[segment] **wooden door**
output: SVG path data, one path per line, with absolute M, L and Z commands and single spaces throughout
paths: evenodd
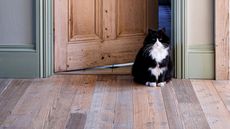
M 121 63 L 125 63 L 133 61 L 138 50 L 142 45 L 143 40 L 146 34 L 148 28 L 157 29 L 157 25 L 158 9 L 157 0 L 55 0 L 55 72 L 78 69 Z

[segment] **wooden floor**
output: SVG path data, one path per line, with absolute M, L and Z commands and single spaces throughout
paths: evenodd
M 0 129 L 49 129 L 99 129 L 230 129 L 230 81 L 220 81 L 178 80 L 174 80 L 166 86 L 162 88 L 156 87 L 148 87 L 134 83 L 130 76 L 92 75 L 57 75 L 47 79 L 23 80 L 0 80 Z

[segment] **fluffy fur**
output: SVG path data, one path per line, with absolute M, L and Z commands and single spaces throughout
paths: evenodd
M 148 86 L 164 86 L 166 82 L 170 81 L 172 77 L 172 64 L 170 56 L 170 41 L 168 37 L 167 37 L 165 33 L 165 29 L 162 29 L 157 31 L 149 30 L 147 35 L 144 41 L 143 47 L 139 50 L 132 68 L 132 74 L 134 77 L 134 81 L 138 83 L 144 84 Z

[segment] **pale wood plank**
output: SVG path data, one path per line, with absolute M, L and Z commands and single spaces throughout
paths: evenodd
M 173 88 L 172 83 L 171 81 L 170 83 L 168 83 L 165 87 L 161 88 L 163 99 L 165 107 L 166 112 L 169 125 L 170 129 L 185 129 L 185 127 L 183 121 L 181 117 L 181 114 L 179 110 L 178 102 L 176 96 L 176 94 Z
M 172 81 L 173 85 L 173 88 L 175 92 L 178 103 L 178 108 L 180 112 L 184 125 L 186 129 L 210 129 L 207 120 L 203 111 L 197 98 L 190 81 L 188 80 L 174 80 Z
M 85 76 L 80 76 L 81 79 L 77 82 L 75 84 L 77 87 L 77 91 L 74 99 L 73 100 L 71 107 L 71 110 L 69 114 L 69 120 L 66 126 L 66 128 L 71 128 L 80 129 L 85 127 L 86 119 L 89 112 L 92 101 L 93 93 L 94 93 L 95 85 L 97 78 L 97 76 L 95 75 L 83 75 Z M 78 123 L 76 119 L 80 120 L 79 121 Z
M 101 117 L 101 111 L 103 107 L 105 93 L 106 89 L 108 89 L 108 86 L 106 86 L 105 81 L 103 85 L 103 81 L 98 81 L 95 86 L 95 90 L 93 96 L 92 101 L 89 112 L 88 111 L 87 118 L 85 126 L 85 129 L 98 129 L 99 127 L 99 121 L 101 125 L 102 122 Z M 99 80 L 101 80 L 100 77 Z
M 215 87 L 223 102 L 227 108 L 230 113 L 230 81 L 212 81 L 214 86 Z
M 50 86 L 46 85 L 48 82 L 49 81 L 45 79 L 39 80 L 41 79 L 37 79 L 35 80 L 34 80 L 30 86 L 29 86 L 24 94 L 18 102 L 11 114 L 6 120 L 3 125 L 3 127 L 12 128 L 19 128 L 28 129 L 32 128 L 30 126 L 33 122 L 34 117 L 38 114 L 43 105 L 43 103 L 47 103 L 46 102 L 45 100 L 47 99 Z M 40 124 L 41 124 L 40 121 L 36 121 Z
M 133 109 L 133 96 L 132 89 L 133 85 L 132 83 L 132 79 L 128 78 L 124 78 L 127 76 L 118 76 L 117 80 L 116 81 L 114 85 L 113 83 L 113 86 L 117 86 L 117 94 L 115 102 L 115 108 L 114 112 L 115 112 L 114 120 L 114 124 L 113 129 L 133 129 Z
M 10 79 L 0 79 L 0 95 L 3 94 L 3 93 L 7 88 L 9 85 L 11 81 Z
M 102 106 L 100 112 L 99 116 L 98 114 L 98 118 L 97 125 L 98 123 L 97 129 L 104 129 L 102 128 L 109 129 L 113 129 L 114 127 L 114 123 L 115 113 L 117 112 L 115 108 L 116 108 L 117 91 L 117 84 L 116 77 L 112 76 L 108 76 L 108 77 L 101 81 L 98 81 L 97 84 L 100 85 L 104 86 L 105 90 L 103 91 L 105 92 L 101 101 L 102 101 Z
M 39 87 L 46 89 L 40 96 L 45 96 L 41 98 L 36 102 L 39 103 L 39 106 L 36 112 L 33 113 L 37 113 L 36 114 L 32 120 L 32 121 L 29 128 L 40 129 L 44 128 L 44 126 L 48 123 L 47 121 L 52 110 L 53 104 L 55 104 L 55 100 L 59 94 L 63 83 L 64 83 L 64 77 L 62 76 L 54 76 L 54 77 L 47 79 L 45 79 L 43 85 L 44 83 L 45 87 Z
M 84 129 L 87 116 L 85 115 L 87 114 L 81 113 L 71 113 L 70 116 L 69 120 L 66 126 L 66 129 Z
M 224 104 L 221 99 L 213 85 L 211 81 L 207 81 L 201 80 L 203 81 L 193 80 L 192 83 L 193 87 L 200 102 L 201 106 L 211 128 L 214 129 L 226 129 L 230 128 L 230 115 Z
M 85 113 L 89 112 L 92 101 L 92 98 L 94 93 L 96 80 L 97 80 L 97 75 L 78 75 L 76 76 L 81 76 L 78 82 L 76 82 L 77 90 L 76 94 L 71 106 L 71 111 L 81 113 Z
M 77 91 L 77 85 L 75 85 L 77 82 L 82 80 L 83 79 L 78 76 L 62 76 L 64 77 L 63 80 L 64 80 L 62 84 L 61 85 L 61 89 L 57 97 L 55 98 L 53 102 L 52 107 L 50 107 L 48 118 L 46 122 L 45 121 L 44 129 L 62 129 L 66 127 L 66 124 L 68 120 L 69 113 L 71 109 L 72 102 L 74 98 Z
M 4 90 L 0 96 L 0 128 L 3 124 L 5 120 L 11 113 L 15 106 L 18 102 L 21 97 L 25 92 L 31 83 L 33 81 L 29 80 L 14 80 L 9 84 L 8 85 L 9 81 L 7 80 L 3 82 L 7 85 L 7 89 Z
M 117 94 L 117 87 L 115 82 L 116 78 L 115 76 L 99 76 L 96 84 L 96 88 L 94 94 L 92 103 L 90 111 L 89 111 L 85 129 L 92 129 L 90 128 L 99 129 L 105 128 L 108 129 L 113 129 L 115 113 L 115 106 Z
M 229 0 L 216 0 L 215 3 L 215 56 L 217 57 L 215 61 L 215 69 L 216 79 L 219 80 L 228 80 L 230 79 L 229 72 L 229 52 L 230 48 L 229 41 Z
M 134 123 L 134 129 L 169 129 L 166 113 L 162 96 L 161 89 L 158 87 L 152 88 L 154 87 L 147 87 L 143 85 L 134 84 L 133 89 L 133 94 L 134 116 L 134 120 L 133 125 Z

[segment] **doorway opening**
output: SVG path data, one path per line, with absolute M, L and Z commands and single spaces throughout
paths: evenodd
M 158 17 L 159 21 L 158 19 L 159 24 L 158 25 L 160 30 L 160 28 L 164 28 L 166 29 L 166 33 L 170 38 L 171 40 L 172 25 L 171 23 L 172 19 L 171 21 L 172 16 L 171 5 L 171 0 L 159 0 L 158 5 L 158 15 L 159 19 Z
M 124 1 L 114 0 L 105 4 L 97 3 L 96 1 L 94 8 L 86 12 L 94 18 L 89 19 L 82 14 L 77 10 L 79 4 L 86 7 L 90 6 L 92 5 L 84 2 L 74 3 L 70 3 L 77 7 L 75 8 L 70 8 L 74 6 L 66 6 L 62 9 L 71 13 L 63 15 L 66 19 L 60 19 L 56 17 L 55 21 L 57 24 L 68 24 L 65 26 L 55 26 L 56 37 L 63 37 L 63 31 L 58 30 L 65 30 L 67 37 L 60 38 L 55 40 L 56 47 L 55 50 L 55 72 L 62 73 L 71 73 L 75 74 L 84 73 L 92 73 L 103 70 L 107 71 L 106 74 L 110 73 L 115 74 L 126 74 L 131 73 L 131 69 L 133 58 L 136 54 L 136 53 L 142 45 L 146 33 L 148 28 L 154 29 L 165 28 L 168 36 L 171 37 L 172 26 L 171 23 L 171 0 L 155 0 L 143 2 L 142 0 L 136 0 L 134 4 L 131 0 Z M 59 7 L 69 3 L 62 2 L 64 3 L 56 3 L 55 6 Z M 60 15 L 62 10 L 55 10 L 55 14 Z M 90 24 L 87 26 L 83 26 L 79 23 Z M 106 64 L 98 62 L 99 61 L 110 62 Z M 123 52 L 126 56 L 121 56 Z M 86 58 L 91 59 L 88 62 Z M 107 22 L 102 23 L 103 20 Z M 116 48 L 111 49 L 112 46 Z M 97 53 L 92 54 L 93 51 Z M 106 49 L 110 46 L 109 50 Z M 112 65 L 106 65 L 110 63 Z M 66 48 L 65 51 L 62 49 Z M 115 54 L 112 53 L 114 50 Z M 92 29 L 96 28 L 96 30 Z M 92 72 L 85 72 L 90 71 Z

